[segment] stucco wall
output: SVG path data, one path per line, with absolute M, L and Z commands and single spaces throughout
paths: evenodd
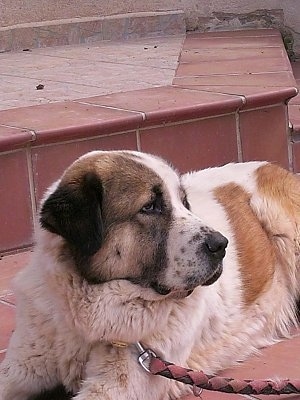
M 166 0 L 162 1 L 156 0 L 147 1 L 141 0 L 111 0 L 107 1 L 99 0 L 12 0 L 0 0 L 0 27 L 24 23 L 79 17 L 101 16 L 133 12 L 168 10 L 184 10 L 187 18 L 187 26 L 189 30 L 198 29 L 203 30 L 228 29 L 246 27 L 275 26 L 292 33 L 295 41 L 295 48 L 300 54 L 300 0 L 224 0 Z

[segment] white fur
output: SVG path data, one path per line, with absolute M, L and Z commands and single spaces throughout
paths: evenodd
M 182 182 L 197 217 L 193 217 L 219 231 L 229 239 L 229 244 L 224 262 L 224 271 L 218 281 L 207 287 L 198 287 L 189 297 L 182 299 L 160 296 L 149 290 L 120 279 L 97 285 L 89 285 L 79 277 L 70 265 L 57 262 L 56 249 L 61 242 L 61 238 L 39 229 L 37 233 L 37 246 L 31 262 L 18 276 L 15 283 L 17 302 L 17 326 L 10 343 L 6 357 L 0 368 L 0 400 L 26 400 L 26 396 L 45 385 L 49 387 L 61 382 L 70 390 L 77 392 L 76 400 L 154 400 L 173 399 L 190 392 L 190 388 L 146 373 L 137 363 L 137 352 L 133 345 L 121 350 L 111 346 L 111 341 L 121 341 L 131 344 L 138 341 L 151 348 L 164 358 L 178 364 L 204 370 L 208 373 L 214 373 L 244 358 L 262 346 L 270 344 L 281 336 L 288 334 L 288 329 L 294 322 L 294 298 L 298 288 L 290 286 L 297 285 L 296 279 L 289 281 L 279 265 L 268 289 L 249 307 L 244 307 L 243 290 L 237 257 L 235 240 L 230 223 L 224 210 L 215 199 L 212 192 L 215 187 L 234 181 L 253 194 L 252 201 L 258 217 L 274 216 L 274 210 L 267 207 L 257 193 L 254 171 L 265 163 L 254 162 L 209 169 L 182 176 Z M 143 155 L 142 163 L 153 169 L 162 177 L 174 199 L 177 216 L 187 217 L 187 229 L 192 214 L 183 209 L 178 194 L 179 177 L 160 159 L 147 155 Z M 295 275 L 296 266 L 291 265 Z M 31 373 L 34 367 L 38 373 Z

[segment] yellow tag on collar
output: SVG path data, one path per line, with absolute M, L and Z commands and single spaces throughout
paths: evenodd
M 124 348 L 128 347 L 128 343 L 116 341 L 112 342 L 111 341 L 111 345 L 114 347 L 119 348 Z

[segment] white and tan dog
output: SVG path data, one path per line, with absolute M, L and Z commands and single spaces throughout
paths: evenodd
M 36 246 L 31 263 L 18 276 L 15 283 L 17 302 L 17 323 L 4 360 L 0 368 L 0 400 L 25 400 L 62 384 L 78 400 L 157 400 L 174 399 L 189 392 L 190 388 L 146 373 L 137 363 L 137 352 L 133 344 L 138 341 L 151 348 L 164 358 L 177 364 L 213 373 L 234 364 L 259 348 L 289 334 L 290 328 L 296 324 L 296 302 L 299 295 L 300 203 L 300 183 L 296 176 L 274 165 L 264 162 L 227 165 L 180 176 L 163 160 L 143 153 L 124 151 L 103 152 L 99 151 L 83 156 L 68 168 L 60 180 L 50 188 L 41 206 L 40 225 L 36 235 Z M 117 348 L 111 344 L 116 341 L 128 343 L 127 348 Z

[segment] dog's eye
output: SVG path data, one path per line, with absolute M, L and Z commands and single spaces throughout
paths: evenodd
M 189 210 L 190 210 L 190 205 L 187 199 L 187 197 L 185 197 L 182 202 L 185 208 Z
M 159 196 L 158 198 L 156 198 L 152 201 L 144 205 L 140 211 L 141 213 L 146 214 L 161 214 L 163 210 L 163 207 L 162 200 Z

